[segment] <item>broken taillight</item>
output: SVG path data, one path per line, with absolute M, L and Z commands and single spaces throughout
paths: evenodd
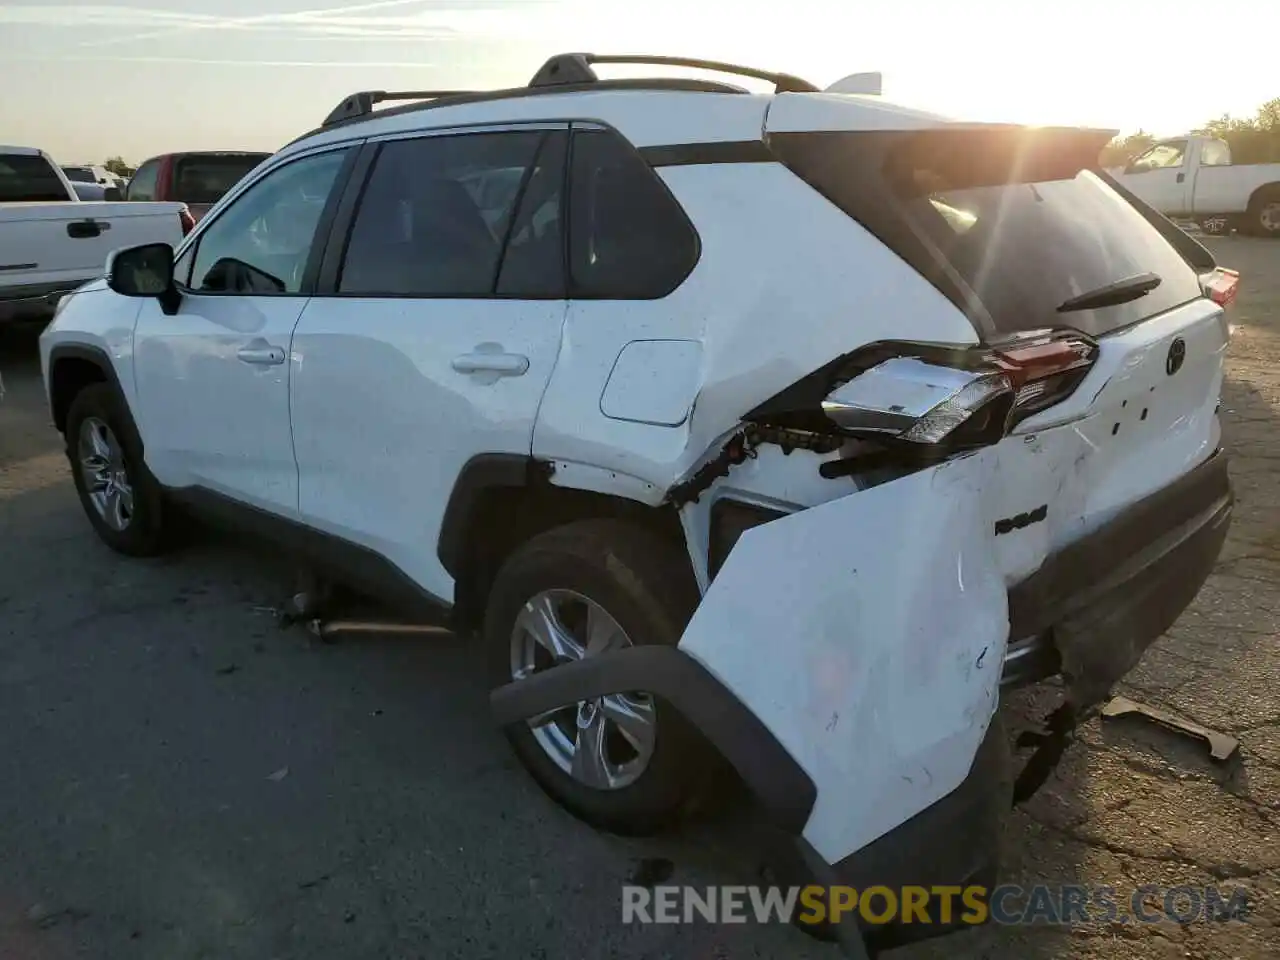
M 924 345 L 897 344 L 898 355 L 881 360 L 832 390 L 822 402 L 822 413 L 842 432 L 858 438 L 897 441 L 952 451 L 999 442 L 1014 424 L 1065 399 L 1079 386 L 1094 362 L 1098 348 L 1091 339 L 1073 332 L 1042 332 L 996 348 L 942 350 Z
M 1240 277 L 1239 272 L 1228 268 L 1217 267 L 1210 273 L 1202 277 L 1201 284 L 1206 296 L 1214 302 L 1224 307 L 1228 306 L 1234 302 L 1237 295 Z

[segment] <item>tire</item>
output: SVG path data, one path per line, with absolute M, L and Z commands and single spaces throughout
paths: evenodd
M 105 544 L 121 554 L 137 557 L 153 556 L 163 552 L 169 543 L 164 521 L 164 506 L 161 488 L 144 464 L 140 440 L 124 401 L 113 386 L 103 383 L 87 385 L 75 397 L 68 412 L 66 428 L 66 452 L 82 507 L 95 531 Z M 90 456 L 105 467 L 91 478 Z M 132 508 L 116 511 L 114 504 Z
M 1268 187 L 1261 190 L 1252 200 L 1249 206 L 1247 222 L 1253 234 L 1260 237 L 1280 238 L 1280 187 Z
M 509 684 L 528 651 L 549 660 L 548 647 L 517 628 L 528 603 L 556 607 L 562 627 L 574 620 L 576 630 L 584 626 L 579 607 L 589 611 L 591 603 L 603 610 L 631 643 L 676 645 L 700 598 L 686 556 L 679 547 L 627 522 L 604 519 L 578 521 L 536 536 L 517 549 L 500 570 L 489 595 L 483 633 L 493 686 Z M 566 708 L 538 729 L 523 721 L 504 730 L 518 759 L 548 795 L 576 817 L 596 827 L 621 835 L 648 835 L 672 825 L 696 807 L 722 766 L 719 756 L 677 711 L 665 702 L 646 697 L 629 695 Z M 575 750 L 570 768 L 562 751 L 571 735 L 579 745 L 596 726 L 577 727 L 588 716 L 605 725 L 606 765 L 618 760 L 616 781 L 606 787 L 574 773 L 578 758 L 594 754 Z M 619 725 L 607 719 L 620 711 L 652 717 L 653 737 L 644 762 L 640 739 L 628 739 Z M 628 752 L 637 754 L 628 766 Z

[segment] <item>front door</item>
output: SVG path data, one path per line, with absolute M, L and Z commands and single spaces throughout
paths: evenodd
M 1145 202 L 1160 212 L 1169 215 L 1188 213 L 1191 208 L 1190 197 L 1193 184 L 1188 171 L 1189 166 L 1188 141 L 1180 140 L 1157 144 L 1131 162 L 1120 179 L 1124 186 Z
M 558 354 L 565 312 L 561 211 L 566 125 L 543 125 L 391 139 L 368 146 L 377 153 L 349 223 L 337 223 L 331 249 L 346 249 L 341 265 L 326 263 L 316 295 L 306 306 L 294 335 L 295 369 L 291 389 L 292 419 L 299 474 L 300 518 L 309 525 L 375 552 L 440 601 L 453 600 L 453 580 L 438 558 L 438 541 L 446 503 L 465 463 L 481 454 L 530 454 L 536 415 Z
M 166 315 L 157 301 L 145 301 L 138 316 L 134 337 L 136 389 L 147 464 L 162 484 L 174 487 L 198 486 L 272 512 L 293 516 L 297 507 L 297 478 L 289 415 L 292 331 L 307 302 L 314 242 L 323 211 L 340 178 L 347 149 L 314 153 L 277 167 L 248 186 L 184 251 L 175 269 L 183 300 L 175 315 Z

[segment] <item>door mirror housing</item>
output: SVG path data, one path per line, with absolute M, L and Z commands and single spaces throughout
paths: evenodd
M 107 259 L 107 278 L 109 288 L 120 295 L 132 297 L 157 297 L 165 313 L 169 315 L 175 314 L 182 298 L 174 283 L 174 249 L 167 243 L 154 243 L 118 250 L 112 253 Z

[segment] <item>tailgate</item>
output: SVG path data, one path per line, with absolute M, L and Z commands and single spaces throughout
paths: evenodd
M 179 214 L 182 205 L 177 203 L 71 202 L 55 204 L 17 204 L 0 209 L 0 281 L 6 285 L 72 283 L 102 275 L 108 255 L 114 250 L 152 242 L 165 242 L 177 247 L 183 235 Z

